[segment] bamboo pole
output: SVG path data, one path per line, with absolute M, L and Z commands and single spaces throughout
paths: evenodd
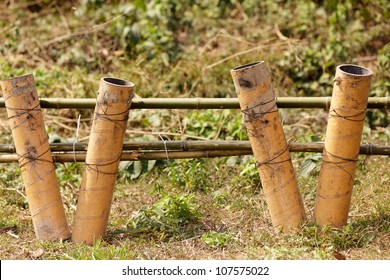
M 298 187 L 287 144 L 279 117 L 274 93 L 271 86 L 271 79 L 264 62 L 256 62 L 249 64 L 237 67 L 231 70 L 233 80 L 243 114 L 254 156 L 256 160 L 265 196 L 268 206 L 273 226 L 286 231 L 297 228 L 306 218 L 302 199 Z
M 228 149 L 224 150 L 216 149 L 210 150 L 202 149 L 183 151 L 173 150 L 156 151 L 128 150 L 124 150 L 121 156 L 121 161 L 153 160 L 197 158 L 208 158 L 219 157 L 236 156 L 253 155 L 251 147 L 244 149 L 241 148 L 237 149 Z M 52 154 L 54 162 L 62 163 L 65 162 L 85 162 L 86 156 L 85 152 L 72 153 L 68 152 L 53 152 Z M 323 143 L 290 143 L 289 152 L 315 152 L 317 153 L 322 151 L 324 146 Z M 368 145 L 360 145 L 360 154 L 367 155 L 390 155 L 390 147 L 386 146 Z M 10 163 L 18 161 L 18 154 L 0 154 L 0 162 L 5 163 Z
M 252 155 L 252 149 L 249 141 L 212 140 L 196 141 L 185 140 L 183 141 L 166 141 L 165 144 L 161 141 L 137 141 L 124 143 L 122 148 L 123 152 L 135 152 L 151 154 L 151 151 L 165 151 L 165 147 L 168 153 L 180 151 L 184 152 L 189 151 L 193 151 L 197 152 L 210 150 L 219 151 L 218 156 L 224 157 L 224 151 L 237 151 L 237 153 L 244 151 L 246 155 Z M 88 143 L 79 142 L 75 144 L 71 143 L 56 143 L 50 144 L 50 148 L 55 159 L 62 158 L 61 155 L 66 154 L 73 155 L 73 150 L 78 154 L 86 154 L 84 153 L 79 153 L 87 151 Z M 289 142 L 289 152 L 322 152 L 324 147 L 323 142 Z M 390 155 L 390 146 L 385 146 L 370 144 L 361 144 L 359 150 L 359 154 L 364 155 Z M 0 162 L 13 162 L 11 161 L 1 161 L 8 158 L 5 156 L 7 156 L 16 152 L 14 144 L 0 144 Z M 64 162 L 61 160 L 56 160 L 56 162 Z M 126 160 L 122 156 L 120 160 Z M 69 159 L 69 161 L 73 161 L 73 159 Z M 144 160 L 143 158 L 139 160 Z
M 130 82 L 113 78 L 102 78 L 100 82 L 99 91 L 86 158 L 86 167 L 83 176 L 75 217 L 72 238 L 73 242 L 85 242 L 89 245 L 97 239 L 104 236 L 107 226 L 109 213 L 111 205 L 118 167 L 120 161 L 126 128 L 127 121 L 133 95 L 134 84 Z
M 5 80 L 0 82 L 4 96 L 6 108 L 19 163 L 25 188 L 27 198 L 34 228 L 37 239 L 44 240 L 61 240 L 69 238 L 70 234 L 65 214 L 58 183 L 56 177 L 54 166 L 39 102 L 33 75 L 25 75 Z
M 131 109 L 240 109 L 238 98 L 134 98 L 131 105 Z M 327 109 L 330 107 L 331 97 L 278 97 L 276 101 L 278 108 L 312 108 Z M 93 98 L 41 98 L 40 103 L 42 108 L 63 109 L 94 109 L 97 101 Z M 368 104 L 367 108 L 372 109 L 386 109 L 390 108 L 390 97 L 370 97 L 368 100 Z M 5 106 L 4 99 L 0 97 L 0 108 Z
M 123 152 L 121 156 L 121 161 L 129 161 L 152 160 L 163 160 L 167 159 L 171 160 L 178 159 L 205 158 L 209 158 L 231 156 L 241 156 L 251 154 L 251 152 L 246 150 L 197 150 L 195 151 L 169 151 L 167 156 L 167 151 L 149 151 L 145 152 L 135 151 L 130 152 L 130 151 Z M 58 163 L 69 162 L 84 162 L 86 158 L 86 153 L 53 153 L 53 160 Z M 17 161 L 17 155 L 15 154 L 0 155 L 0 162 L 9 163 Z
M 370 84 L 372 76 L 372 72 L 368 69 L 355 65 L 341 65 L 336 68 L 332 98 L 324 145 L 323 158 L 317 192 L 314 216 L 316 223 L 320 225 L 331 225 L 335 227 L 341 227 L 345 225 L 347 221 L 355 175 L 357 161 L 359 153 L 359 149 L 366 110 Z

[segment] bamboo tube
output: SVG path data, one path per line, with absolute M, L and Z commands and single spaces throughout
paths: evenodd
M 86 167 L 83 176 L 75 217 L 72 238 L 73 242 L 85 242 L 90 245 L 96 239 L 104 236 L 108 221 L 108 217 L 111 205 L 118 167 L 120 161 L 129 111 L 133 94 L 134 84 L 130 82 L 118 79 L 110 78 L 102 78 L 100 82 L 99 91 L 86 158 Z
M 23 181 L 25 186 L 25 189 L 34 228 L 37 239 L 44 240 L 63 240 L 69 238 L 70 234 L 65 214 L 58 183 L 56 177 L 54 166 L 42 115 L 33 75 L 25 75 L 5 80 L 0 82 L 3 92 L 9 121 L 11 128 Z
M 323 160 L 320 172 L 319 183 L 317 191 L 316 202 L 314 216 L 316 223 L 320 225 L 331 225 L 335 227 L 342 227 L 347 223 L 348 213 L 350 205 L 358 156 L 369 91 L 372 73 L 369 69 L 354 65 L 341 65 L 336 68 L 335 83 L 333 88 L 332 99 L 326 133 L 323 154 Z
M 239 103 L 237 98 L 136 98 L 132 100 L 131 109 L 240 109 Z M 329 109 L 331 100 L 331 97 L 278 97 L 276 101 L 278 108 L 318 108 Z M 64 109 L 94 109 L 97 101 L 93 98 L 40 98 L 41 108 Z M 390 108 L 390 97 L 370 97 L 368 100 L 368 109 L 386 109 Z M 0 108 L 5 106 L 4 98 L 0 98 Z
M 271 86 L 271 79 L 264 62 L 256 62 L 231 69 L 231 73 L 245 121 L 254 156 L 256 160 L 265 196 L 271 217 L 272 223 L 275 228 L 280 228 L 285 231 L 297 228 L 306 218 L 302 200 L 298 187 L 287 144 L 279 117 L 275 100 L 275 96 Z

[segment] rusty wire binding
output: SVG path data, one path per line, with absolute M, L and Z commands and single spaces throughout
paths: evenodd
M 28 202 L 37 239 L 48 240 L 61 240 L 69 238 L 70 234 L 62 202 L 58 183 L 56 177 L 54 164 L 42 115 L 37 91 L 35 85 L 33 75 L 26 75 L 0 81 L 0 85 L 5 98 L 5 105 L 15 145 L 15 151 L 21 172 Z
M 350 178 L 353 179 L 354 175 L 350 172 L 341 166 L 341 165 L 350 163 L 352 162 L 357 163 L 358 161 L 359 152 L 354 158 L 349 158 L 336 155 L 329 152 L 324 145 L 322 157 L 322 162 L 335 165 L 336 166 L 340 169 L 344 171 L 348 174 L 349 174 Z M 337 161 L 337 162 L 326 159 L 325 158 L 325 157 L 338 159 L 341 161 Z
M 122 150 L 128 117 L 131 105 L 131 101 L 134 95 L 133 92 L 134 84 L 124 80 L 113 78 L 104 78 L 100 79 L 99 93 L 97 97 L 95 111 L 93 119 L 91 132 L 85 162 L 85 167 L 79 194 L 79 199 L 75 216 L 72 237 L 73 242 L 84 242 L 91 244 L 98 238 L 103 237 L 105 233 L 107 225 L 119 163 L 122 155 Z
M 93 119 L 92 121 L 95 122 L 101 121 L 105 121 L 109 122 L 113 124 L 121 130 L 123 135 L 126 131 L 126 126 L 128 119 L 128 114 L 130 110 L 131 98 L 123 101 L 120 103 L 128 104 L 127 108 L 123 111 L 115 113 L 108 113 L 110 104 L 107 100 L 99 101 L 96 96 L 96 107 Z M 109 166 L 116 163 L 120 161 L 122 153 L 122 149 L 118 156 L 111 160 L 106 162 L 102 159 L 98 158 L 96 162 L 85 162 L 86 168 L 97 173 L 97 181 L 100 174 L 111 175 L 117 175 L 118 171 L 112 172 L 102 171 L 99 167 Z M 103 95 L 109 94 L 106 90 Z M 117 120 L 116 117 L 123 117 Z
M 260 162 L 258 161 L 255 162 L 256 167 L 266 166 L 274 171 L 279 178 L 279 174 L 269 165 L 276 165 L 287 162 L 291 161 L 291 158 L 288 152 L 289 152 L 289 145 L 286 145 L 286 148 L 281 151 L 281 152 L 277 154 L 273 157 L 267 160 L 264 160 Z M 289 157 L 283 160 L 275 161 L 277 159 L 283 155 L 283 154 L 287 153 Z
M 366 110 L 368 106 L 368 100 L 370 85 L 373 73 L 371 70 L 357 65 L 352 65 L 346 64 L 337 66 L 334 80 L 331 104 L 325 138 L 323 153 L 324 158 L 321 167 L 317 191 L 316 202 L 314 212 L 314 218 L 317 224 L 322 225 L 330 225 L 336 227 L 342 227 L 347 223 L 349 210 L 360 146 Z
M 244 120 L 245 122 L 249 122 L 257 120 L 262 118 L 264 115 L 275 112 L 279 112 L 276 104 L 276 100 L 275 98 L 271 99 L 271 100 L 263 102 L 259 102 L 259 103 L 245 109 L 241 110 L 241 111 L 244 115 Z M 262 111 L 262 107 L 269 104 L 273 105 L 264 111 Z
M 31 118 L 36 118 L 30 113 L 32 112 L 41 110 L 40 105 L 39 103 L 34 107 L 26 109 L 20 108 L 14 108 L 9 106 L 5 106 L 5 108 L 9 111 L 21 111 L 20 113 L 12 115 L 13 116 L 8 116 L 8 120 L 12 120 L 11 119 L 20 117 L 26 114 Z M 16 128 L 25 122 L 29 121 L 27 116 L 26 119 L 16 125 L 11 126 L 11 130 L 14 130 L 12 129 Z M 12 96 L 8 96 L 5 100 L 6 103 L 8 101 L 6 100 Z
M 366 109 L 362 110 L 359 112 L 355 114 L 347 115 L 343 115 L 338 112 L 338 111 L 342 111 L 337 109 L 333 109 L 329 111 L 329 118 L 341 118 L 348 121 L 357 122 L 364 122 L 365 119 Z M 354 119 L 354 118 L 362 116 L 360 119 Z
M 302 198 L 301 198 L 289 153 L 289 146 L 284 135 L 281 122 L 279 118 L 275 95 L 272 89 L 271 82 L 271 78 L 266 67 L 265 63 L 262 61 L 248 64 L 237 67 L 231 70 L 231 73 L 246 126 L 253 153 L 259 173 L 271 217 L 272 223 L 276 231 L 282 230 L 286 231 L 298 228 L 306 219 Z
M 44 180 L 35 168 L 37 163 L 42 162 L 46 162 L 50 163 L 54 165 L 53 159 L 50 155 L 50 159 L 41 158 L 51 151 L 49 146 L 43 153 L 38 154 L 37 147 L 25 145 L 25 152 L 21 153 L 15 152 L 18 157 L 19 167 L 22 168 L 27 165 L 31 163 L 30 172 L 32 172 L 42 181 Z M 38 115 L 41 111 L 40 104 L 38 101 L 38 104 L 33 107 L 29 108 L 13 107 L 5 105 L 5 107 L 8 113 L 8 120 L 19 118 L 25 115 L 27 115 L 23 120 L 16 124 L 10 123 L 11 127 L 11 131 L 13 131 L 23 124 L 27 122 L 28 123 L 29 119 L 33 119 L 37 121 L 36 117 L 33 114 L 35 111 Z M 11 94 L 4 99 L 7 105 L 8 98 L 14 97 Z M 26 188 L 35 182 L 31 182 L 25 186 Z M 18 113 L 10 115 L 10 112 L 18 112 Z M 27 139 L 25 144 L 30 142 Z M 27 124 L 31 128 L 31 123 Z M 51 173 L 46 173 L 46 176 L 50 174 Z M 53 170 L 50 172 L 54 172 L 54 168 Z

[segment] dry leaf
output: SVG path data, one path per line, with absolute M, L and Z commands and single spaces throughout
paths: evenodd
M 44 250 L 41 248 L 38 249 L 32 253 L 32 257 L 36 259 L 37 258 L 41 257 L 44 253 Z
M 346 260 L 346 256 L 343 254 L 339 252 L 335 252 L 334 255 L 334 257 L 338 260 Z

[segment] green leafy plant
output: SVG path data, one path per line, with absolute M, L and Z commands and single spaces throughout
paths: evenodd
M 304 159 L 300 167 L 300 174 L 304 177 L 306 177 L 310 175 L 318 175 L 320 168 L 322 160 L 322 154 L 317 154 L 313 155 Z
M 247 140 L 248 138 L 246 132 L 245 126 L 243 122 L 243 117 L 239 114 L 232 110 L 210 110 L 192 111 L 188 113 L 185 117 L 183 121 L 187 134 L 192 135 L 201 136 L 208 139 L 215 139 L 238 140 Z
M 230 243 L 234 242 L 236 238 L 235 234 L 234 234 L 230 232 L 221 232 L 209 231 L 211 232 L 204 233 L 201 238 L 202 241 L 208 246 L 213 248 L 220 247 L 225 247 Z
M 69 184 L 80 185 L 84 167 L 84 164 L 79 162 L 71 162 L 67 163 L 61 164 L 56 163 L 56 173 L 60 183 L 63 184 L 67 183 Z
M 140 233 L 150 234 L 154 234 L 158 235 L 160 239 L 164 239 L 168 237 L 173 237 L 180 234 L 182 227 L 198 220 L 201 216 L 193 195 L 171 195 L 163 194 L 162 198 L 156 201 L 153 205 L 149 206 L 145 205 L 141 207 L 141 209 L 134 213 L 129 225 L 130 230 Z
M 253 156 L 244 156 L 242 157 L 229 157 L 226 162 L 227 165 L 234 167 L 234 166 L 238 167 L 238 174 L 233 179 L 232 183 L 240 187 L 244 187 L 245 190 L 250 189 L 252 193 L 254 189 L 258 191 L 261 187 L 261 183 L 259 174 L 258 169 L 256 165 L 256 161 Z
M 204 191 L 208 189 L 210 185 L 210 181 L 209 181 L 211 170 L 207 168 L 204 159 L 193 159 L 189 160 L 179 160 L 171 162 L 167 165 L 168 175 L 170 183 L 175 187 L 191 191 Z
M 119 171 L 121 175 L 121 178 L 125 180 L 134 180 L 139 178 L 142 174 L 146 174 L 151 172 L 155 166 L 158 161 L 154 160 L 149 160 L 151 161 L 122 161 L 119 166 Z

